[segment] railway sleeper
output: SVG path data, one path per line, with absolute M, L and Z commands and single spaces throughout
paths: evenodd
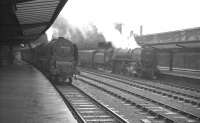
M 150 99 L 146 99 L 149 101 L 156 103 L 160 105 L 163 105 L 167 107 L 168 108 L 170 107 L 163 104 L 161 104 Z M 178 111 L 177 109 L 172 108 L 173 110 L 179 113 L 179 112 L 182 113 L 180 112 L 184 113 L 182 111 Z M 79 78 L 79 80 L 84 81 L 87 83 L 89 83 L 84 80 Z M 98 86 L 96 86 L 98 85 L 92 85 L 98 87 L 99 88 L 103 88 Z M 137 95 L 138 94 L 132 94 L 135 95 L 137 96 Z M 117 89 L 122 90 L 120 88 Z M 105 89 L 101 89 L 104 90 L 105 92 Z M 139 98 L 140 97 L 142 96 L 138 96 Z M 194 115 L 193 119 L 195 117 Z M 108 89 L 107 91 L 109 92 Z M 165 117 L 164 115 L 163 118 Z M 115 93 L 114 95 L 116 95 Z M 140 105 L 139 107 L 141 107 Z M 159 113 L 158 115 L 160 115 Z M 190 115 L 192 115 L 191 113 Z M 90 82 L 90 84 L 91 84 L 91 83 Z M 145 98 L 144 97 L 144 99 L 145 99 Z M 187 112 L 187 114 L 188 114 L 188 113 Z
M 162 117 L 163 120 L 168 119 L 166 120 L 170 123 L 174 122 L 174 121 L 168 118 L 166 118 L 166 117 L 159 114 L 158 113 L 148 109 L 146 109 L 142 111 L 149 111 L 146 113 L 151 112 L 151 115 L 152 113 L 154 117 L 155 116 L 160 115 L 158 116 Z M 86 81 L 82 79 L 78 78 L 78 79 L 87 83 L 90 85 L 94 86 L 98 88 L 100 88 L 104 91 L 116 97 L 115 95 L 117 95 L 111 91 L 105 89 L 96 85 L 91 85 L 93 84 L 89 83 Z M 125 99 L 128 103 L 132 103 L 131 104 L 139 109 L 141 109 L 141 110 L 145 108 L 145 107 L 142 106 L 130 100 L 126 99 Z

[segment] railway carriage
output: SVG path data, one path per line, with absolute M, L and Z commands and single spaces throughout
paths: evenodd
M 80 50 L 78 51 L 79 57 L 79 65 L 86 67 L 86 66 L 89 67 L 93 67 L 93 61 L 94 53 L 97 51 L 93 50 Z
M 93 65 L 98 68 L 105 68 L 109 69 L 111 66 L 111 61 L 112 63 L 111 59 L 112 60 L 111 58 L 113 54 L 111 53 L 113 52 L 112 49 L 106 49 L 108 50 L 100 49 L 98 50 L 96 50 L 95 54 L 94 52 L 93 63 L 94 61 Z

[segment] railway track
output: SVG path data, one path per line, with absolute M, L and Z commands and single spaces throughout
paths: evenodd
M 103 71 L 102 71 L 91 69 L 80 68 L 82 72 L 83 71 L 88 72 L 98 73 L 102 75 L 106 75 L 107 76 L 121 79 L 129 81 L 134 81 L 136 83 L 146 84 L 147 82 L 153 84 L 150 80 L 138 80 L 134 79 L 134 80 L 131 78 L 120 75 L 118 75 L 110 73 L 106 73 Z M 200 90 L 196 88 L 190 87 L 184 85 L 176 84 L 171 82 L 167 83 L 161 82 L 156 82 L 159 83 L 161 85 L 175 87 L 173 88 L 178 88 L 183 90 L 187 90 L 187 91 L 200 93 Z
M 64 85 L 56 85 L 56 88 L 64 100 L 65 102 L 71 110 L 73 114 L 78 121 L 80 123 L 128 123 L 128 121 L 120 116 L 104 105 L 98 102 L 95 98 L 90 95 L 87 94 L 77 87 L 73 86 L 73 85 L 71 86 L 63 84 Z
M 171 102 L 163 97 L 158 96 L 158 94 L 153 94 L 145 93 L 146 90 L 142 91 L 137 89 L 134 89 L 124 85 L 120 85 L 115 82 L 111 82 L 111 80 L 103 78 L 104 77 L 97 77 L 97 75 L 88 77 L 88 73 L 86 77 L 86 75 L 81 75 L 78 79 L 83 82 L 102 90 L 110 94 L 111 95 L 121 99 L 123 101 L 139 108 L 142 109 L 150 114 L 155 117 L 158 117 L 166 122 L 166 123 L 171 122 L 176 122 L 180 123 L 189 122 L 197 123 L 200 122 L 200 114 L 199 116 L 200 111 L 197 106 L 197 109 L 193 107 L 193 108 L 187 105 L 184 106 L 179 104 L 181 102 L 173 102 L 171 99 Z
M 150 83 L 149 85 L 153 84 L 153 86 L 155 82 L 153 82 L 150 80 L 142 80 L 134 79 L 129 77 L 121 76 L 123 75 L 118 75 L 110 73 L 106 73 L 103 71 L 91 69 L 81 68 L 80 67 L 81 71 L 90 72 L 92 72 L 98 74 L 96 73 L 103 75 L 105 75 L 109 77 L 121 79 L 128 81 L 131 81 L 135 83 L 147 84 Z M 185 90 L 192 92 L 200 93 L 200 90 L 195 88 L 184 86 L 186 85 L 175 84 L 170 82 L 168 83 L 161 82 L 157 81 L 156 83 L 158 84 L 159 83 L 161 85 L 166 86 L 166 85 L 171 87 L 180 89 Z M 199 96 L 200 98 L 200 95 Z
M 88 71 L 84 71 L 91 74 L 98 76 L 110 79 L 116 81 L 120 83 L 124 83 L 132 87 L 138 88 L 140 89 L 149 91 L 149 92 L 158 94 L 169 97 L 169 98 L 173 98 L 175 100 L 181 101 L 185 103 L 190 104 L 199 108 L 200 108 L 200 93 L 186 90 L 173 87 L 171 88 L 168 86 L 164 85 L 160 85 L 153 83 L 149 83 L 145 82 L 145 83 L 138 82 L 133 80 L 134 81 L 128 81 L 112 77 L 108 75 L 103 75 L 101 74 Z

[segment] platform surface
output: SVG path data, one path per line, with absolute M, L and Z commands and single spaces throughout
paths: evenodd
M 195 79 L 199 79 L 200 81 L 200 72 L 186 71 L 178 70 L 168 71 L 170 70 L 165 70 L 161 69 L 161 73 L 174 76 L 183 77 Z
M 0 123 L 76 123 L 76 121 L 58 93 L 51 84 L 41 73 L 31 66 L 25 63 L 20 63 L 22 64 L 7 66 L 9 67 L 1 67 L 0 70 Z

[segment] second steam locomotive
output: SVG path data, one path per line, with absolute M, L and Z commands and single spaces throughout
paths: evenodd
M 83 67 L 90 67 L 98 69 L 100 68 L 109 70 L 113 73 L 122 74 L 134 75 L 139 77 L 143 77 L 147 78 L 154 79 L 156 78 L 159 72 L 157 66 L 157 62 L 156 53 L 155 49 L 149 47 L 147 48 L 137 48 L 133 50 L 126 51 L 118 49 L 115 49 L 111 47 L 107 48 L 99 48 L 96 50 L 80 50 L 79 53 L 79 65 Z

